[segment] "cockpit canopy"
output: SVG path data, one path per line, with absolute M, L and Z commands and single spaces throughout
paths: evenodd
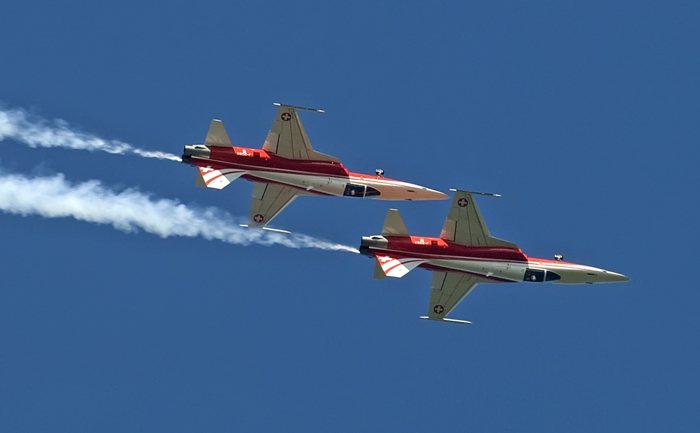
M 538 282 L 553 281 L 560 280 L 561 276 L 556 273 L 552 271 L 547 270 L 533 269 L 528 268 L 525 272 L 523 280 L 525 282 Z
M 381 194 L 377 189 L 363 185 L 347 183 L 344 192 L 343 196 L 356 197 L 361 198 L 373 196 L 378 196 Z

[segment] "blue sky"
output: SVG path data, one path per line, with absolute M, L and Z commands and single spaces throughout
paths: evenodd
M 478 201 L 492 234 L 518 244 L 527 255 L 564 258 L 630 275 L 631 283 L 599 286 L 513 285 L 479 286 L 451 315 L 475 322 L 468 327 L 417 320 L 427 309 L 430 273 L 418 270 L 397 281 L 373 281 L 371 260 L 348 253 L 279 247 L 239 246 L 197 238 L 162 238 L 74 220 L 0 214 L 0 430 L 10 432 L 61 431 L 450 431 L 695 431 L 699 423 L 700 384 L 697 310 L 700 300 L 694 273 L 699 235 L 695 189 L 698 184 L 700 6 L 695 2 L 347 2 L 147 2 L 27 1 L 5 4 L 0 19 L 0 99 L 6 108 L 23 108 L 44 119 L 62 118 L 80 130 L 149 150 L 179 153 L 183 145 L 202 142 L 211 118 L 222 118 L 235 145 L 261 147 L 279 102 L 322 108 L 326 114 L 300 114 L 316 150 L 338 157 L 350 170 L 370 172 L 381 166 L 388 176 L 443 190 L 454 188 L 500 192 L 504 197 Z M 195 188 L 193 168 L 168 161 L 63 149 L 33 149 L 7 139 L 0 143 L 0 171 L 28 176 L 63 175 L 74 184 L 94 179 L 115 190 L 130 188 L 197 207 L 215 206 L 235 216 L 247 216 L 252 185 L 241 180 L 219 192 Z M 359 245 L 360 236 L 379 233 L 387 208 L 398 207 L 413 234 L 438 235 L 450 202 L 398 203 L 331 198 L 299 198 L 275 220 L 275 226 L 348 245 Z

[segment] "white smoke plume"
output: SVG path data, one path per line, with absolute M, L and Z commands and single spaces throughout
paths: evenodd
M 73 185 L 60 174 L 48 177 L 28 177 L 0 172 L 0 211 L 26 216 L 37 215 L 49 218 L 71 217 L 83 221 L 108 225 L 125 232 L 136 232 L 140 230 L 166 238 L 171 236 L 198 237 L 241 245 L 257 244 L 269 246 L 280 245 L 292 248 L 314 248 L 339 251 L 358 252 L 355 248 L 317 239 L 309 236 L 296 234 L 288 235 L 259 230 L 245 229 L 238 226 L 230 214 L 215 208 L 199 208 L 188 206 L 172 199 L 157 199 L 148 194 L 132 189 L 116 191 L 103 186 L 99 181 L 93 180 Z
M 15 109 L 5 110 L 0 108 L 0 141 L 7 139 L 12 139 L 32 147 L 58 147 L 94 151 L 102 151 L 114 154 L 134 154 L 144 157 L 178 161 L 182 158 L 170 153 L 157 151 L 147 151 L 117 140 L 106 140 L 91 134 L 79 131 L 69 125 L 66 121 L 59 119 L 50 121 L 29 115 L 24 109 Z

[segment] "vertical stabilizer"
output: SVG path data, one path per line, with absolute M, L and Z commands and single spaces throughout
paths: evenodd
M 382 236 L 395 236 L 406 237 L 410 236 L 405 224 L 398 210 L 394 209 L 390 209 L 387 214 L 382 231 Z
M 386 275 L 382 268 L 382 267 L 378 259 L 375 258 L 375 266 L 374 271 L 373 278 L 376 279 L 380 280 L 386 278 Z
M 198 187 L 207 187 L 206 183 L 200 170 L 197 170 L 197 172 L 195 182 L 195 186 Z

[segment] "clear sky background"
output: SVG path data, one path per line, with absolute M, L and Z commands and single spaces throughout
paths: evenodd
M 4 3 L 0 16 L 0 99 L 6 108 L 23 108 L 46 119 L 62 118 L 81 130 L 150 150 L 180 153 L 184 144 L 202 143 L 211 118 L 222 118 L 235 145 L 260 148 L 280 102 L 322 108 L 326 114 L 300 114 L 315 149 L 337 157 L 352 171 L 369 172 L 382 167 L 388 176 L 445 191 L 456 188 L 502 193 L 502 199 L 478 199 L 492 235 L 517 243 L 530 257 L 563 254 L 566 259 L 630 275 L 629 284 L 572 286 L 518 284 L 479 286 L 450 316 L 475 322 L 464 326 L 418 320 L 427 310 L 431 273 L 418 269 L 400 280 L 372 280 L 373 262 L 351 253 L 277 247 L 237 246 L 196 238 L 162 238 L 74 220 L 0 215 L 0 432 L 247 431 L 445 431 L 620 432 L 697 431 L 700 421 L 698 246 L 700 5 L 697 1 L 370 2 L 25 1 Z M 0 171 L 28 175 L 64 174 L 71 183 L 97 179 L 110 188 L 134 188 L 191 205 L 215 206 L 237 216 L 247 216 L 252 185 L 240 180 L 221 191 L 194 188 L 194 168 L 173 162 L 66 149 L 33 149 L 8 139 L 0 143 Z M 274 226 L 356 247 L 361 236 L 379 233 L 387 208 L 399 208 L 411 233 L 438 235 L 451 202 L 402 203 L 302 197 L 276 218 Z

